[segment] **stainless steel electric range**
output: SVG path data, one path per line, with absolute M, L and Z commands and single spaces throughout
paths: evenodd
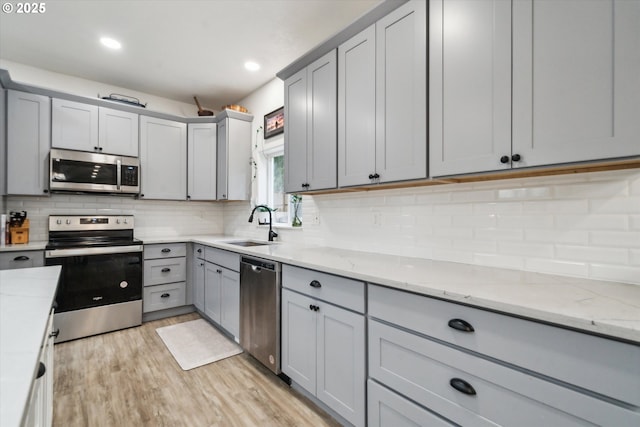
M 49 241 L 45 251 L 45 265 L 62 265 L 61 278 L 56 297 L 57 308 L 54 317 L 55 327 L 61 331 L 55 341 L 60 342 L 130 327 L 140 325 L 142 321 L 142 274 L 143 246 L 141 241 L 134 238 L 134 217 L 126 215 L 114 216 L 109 215 L 99 216 L 75 215 L 71 216 L 49 216 Z

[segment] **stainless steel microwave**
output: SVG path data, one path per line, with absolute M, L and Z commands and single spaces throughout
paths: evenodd
M 139 193 L 140 169 L 139 159 L 132 157 L 119 156 L 67 150 L 51 149 L 50 154 L 50 191 L 92 192 L 115 193 L 126 193 L 135 194 Z

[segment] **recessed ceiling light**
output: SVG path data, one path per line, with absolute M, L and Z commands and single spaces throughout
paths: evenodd
M 250 71 L 256 71 L 260 69 L 260 65 L 258 63 L 251 61 L 246 61 L 244 65 L 245 69 L 249 70 Z
M 121 48 L 121 43 L 118 41 L 114 39 L 107 37 L 101 37 L 100 42 L 106 47 L 116 50 Z

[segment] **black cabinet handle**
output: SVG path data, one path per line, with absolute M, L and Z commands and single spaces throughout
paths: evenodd
M 166 298 L 170 297 L 170 294 L 168 293 L 163 293 L 161 296 L 161 298 Z
M 96 146 L 94 146 L 94 150 L 96 150 L 97 152 L 98 148 L 97 146 Z
M 144 196 L 144 194 L 140 194 L 140 197 L 143 198 Z
M 321 283 L 319 281 L 315 280 L 312 280 L 309 285 L 312 287 L 317 288 L 321 288 Z
M 314 305 L 310 304 L 309 307 L 310 310 L 314 310 Z
M 163 253 L 167 253 L 171 252 L 171 249 L 167 248 L 165 248 L 160 251 Z
M 309 308 L 313 311 L 317 311 L 315 312 L 319 311 L 319 309 L 320 307 L 316 305 L 311 304 L 310 306 L 309 304 Z
M 521 156 L 518 154 L 513 154 L 512 159 L 513 162 L 517 162 L 521 160 Z
M 23 256 L 25 255 L 21 256 L 18 256 L 13 259 L 15 261 L 27 261 L 31 259 L 27 256 Z
M 375 180 L 376 179 L 380 178 L 380 175 L 377 173 L 376 172 L 373 176 Z
M 162 273 L 166 273 L 171 271 L 171 269 L 169 268 L 163 268 L 161 271 Z
M 448 321 L 448 326 L 454 329 L 464 332 L 474 332 L 474 330 L 473 326 L 464 320 L 455 318 L 457 319 L 452 319 Z
M 509 157 L 505 155 L 500 158 L 500 162 L 503 164 L 505 164 L 509 162 Z
M 60 333 L 60 329 L 55 329 L 57 330 L 52 331 L 50 335 L 50 337 L 58 337 L 59 333 Z
M 469 395 L 476 395 L 476 391 L 475 390 L 469 383 L 462 379 L 458 378 L 452 378 L 450 381 L 450 385 L 455 389 L 460 392 Z
M 44 193 L 48 193 L 50 191 L 48 189 L 44 189 L 43 191 Z
M 220 274 L 222 273 L 222 270 L 221 269 L 217 269 L 216 272 Z
M 200 248 L 198 249 L 197 250 L 198 253 L 202 253 L 202 249 Z
M 45 365 L 41 362 L 40 361 L 39 365 L 36 379 L 38 379 L 45 375 L 46 371 L 46 369 Z
M 369 174 L 368 178 L 371 180 L 374 179 L 374 175 L 373 174 Z

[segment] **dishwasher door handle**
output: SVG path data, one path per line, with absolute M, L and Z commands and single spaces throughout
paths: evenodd
M 253 265 L 251 265 L 251 267 L 252 271 L 258 273 L 262 272 L 262 271 L 261 267 Z

